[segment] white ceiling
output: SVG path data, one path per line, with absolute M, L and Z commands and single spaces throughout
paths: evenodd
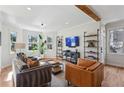
M 107 23 L 113 21 L 124 19 L 124 5 L 91 5 L 93 6 L 89 6 L 96 12 L 96 14 L 100 16 L 105 23 Z
M 85 14 L 80 10 L 74 6 L 70 5 L 52 5 L 54 6 L 46 5 L 31 5 L 33 6 L 18 5 L 12 6 L 13 5 L 9 6 L 0 6 L 0 10 L 1 10 L 16 18 L 17 23 L 19 23 L 22 25 L 20 26 L 27 27 L 34 27 L 38 29 L 42 29 L 41 28 L 46 30 L 47 31 L 55 31 L 71 27 L 76 25 L 83 24 L 87 23 L 88 22 L 94 21 Z M 28 6 L 29 7 L 33 10 L 29 11 L 27 10 Z M 41 27 L 41 23 L 46 24 L 44 27 Z M 67 23 L 69 24 L 64 24 Z
M 32 6 L 24 5 L 14 5 L 8 6 L 10 5 L 2 6 L 1 4 L 0 9 L 0 10 L 5 12 L 12 16 L 14 16 L 16 18 L 16 22 L 22 25 L 20 26 L 26 28 L 30 28 L 33 27 L 39 30 L 44 29 L 46 31 L 57 31 L 63 29 L 65 29 L 76 25 L 85 24 L 94 21 L 94 20 L 89 17 L 84 13 L 80 10 L 74 6 L 72 5 L 30 5 Z M 104 22 L 108 22 L 116 20 L 124 19 L 124 6 L 120 6 L 104 5 L 105 6 L 99 5 L 92 5 L 90 6 L 96 13 L 96 14 L 100 16 Z M 28 6 L 29 7 L 33 10 L 29 11 L 27 10 Z M 47 24 L 43 27 L 41 27 L 42 22 L 43 24 Z M 67 22 L 69 24 L 64 24 Z

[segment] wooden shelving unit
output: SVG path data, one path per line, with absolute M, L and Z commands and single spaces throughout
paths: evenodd
M 98 29 L 96 34 L 92 34 L 88 35 L 85 31 L 84 34 L 84 58 L 94 60 L 99 61 L 99 29 Z
M 56 46 L 57 44 L 56 49 L 56 57 L 59 58 L 57 57 L 62 58 L 63 56 L 63 37 L 61 36 L 57 36 L 56 39 Z

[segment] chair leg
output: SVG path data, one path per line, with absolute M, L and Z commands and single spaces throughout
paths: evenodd
M 71 82 L 67 81 L 68 86 L 71 84 L 69 83 Z

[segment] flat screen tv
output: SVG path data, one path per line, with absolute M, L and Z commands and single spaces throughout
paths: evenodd
M 73 36 L 71 37 L 67 37 L 66 40 L 66 46 L 70 47 L 74 47 L 79 46 L 79 37 L 77 36 Z

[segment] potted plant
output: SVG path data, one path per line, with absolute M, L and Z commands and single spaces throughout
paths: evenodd
M 46 47 L 45 48 L 46 44 L 46 40 L 44 40 L 42 35 L 39 35 L 39 50 L 42 57 L 43 58 L 45 53 Z

